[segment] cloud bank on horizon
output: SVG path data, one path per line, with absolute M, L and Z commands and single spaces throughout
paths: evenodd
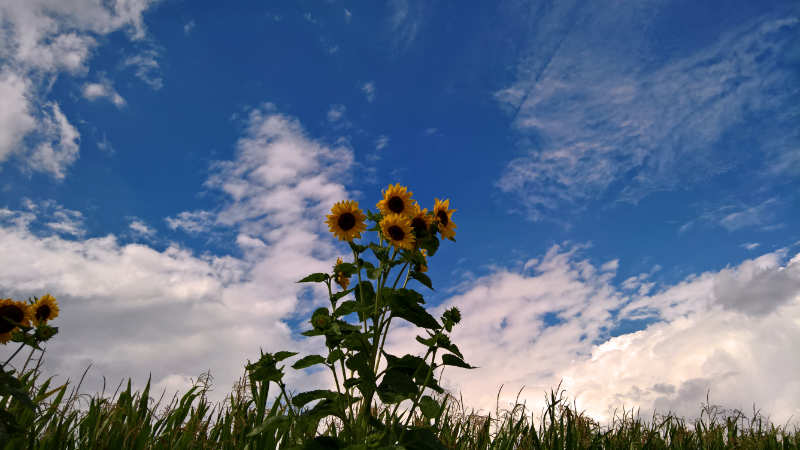
M 561 383 L 580 408 L 605 423 L 622 407 L 696 417 L 708 391 L 712 402 L 747 412 L 754 403 L 777 424 L 800 418 L 800 362 L 785 355 L 800 344 L 800 137 L 796 126 L 800 102 L 800 10 L 790 2 L 739 11 L 699 32 L 708 15 L 667 1 L 584 8 L 572 3 L 519 2 L 491 9 L 465 4 L 461 22 L 448 10 L 409 0 L 371 8 L 329 4 L 311 12 L 295 5 L 249 12 L 246 18 L 201 4 L 190 7 L 150 1 L 0 2 L 0 297 L 24 298 L 51 292 L 61 303 L 60 332 L 47 349 L 45 372 L 77 380 L 89 364 L 88 390 L 129 377 L 140 387 L 150 374 L 158 389 L 184 390 L 207 369 L 215 378 L 214 400 L 222 400 L 259 348 L 317 353 L 323 343 L 298 337 L 310 312 L 323 301 L 322 293 L 294 282 L 308 272 L 327 271 L 346 248 L 330 236 L 322 220 L 333 202 L 353 198 L 372 210 L 380 189 L 399 180 L 422 198 L 451 197 L 459 227 L 458 244 L 445 245 L 432 263 L 436 309 L 459 306 L 464 320 L 452 336 L 475 371 L 447 370 L 444 386 L 462 393 L 469 406 L 493 412 L 500 384 L 502 402 L 514 401 L 518 389 L 531 409 L 540 408 L 542 393 Z M 444 25 L 472 31 L 497 47 L 488 49 L 468 39 L 458 46 L 438 31 Z M 328 385 L 326 373 L 288 371 L 297 390 Z M 413 329 L 399 326 L 388 344 L 398 351 L 416 352 Z M 265 62 L 239 52 L 244 38 L 264 42 Z M 616 213 L 628 222 L 619 236 L 594 218 Z

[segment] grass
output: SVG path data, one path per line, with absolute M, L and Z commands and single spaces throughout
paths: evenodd
M 157 400 L 151 397 L 149 380 L 142 392 L 132 392 L 130 379 L 123 390 L 121 382 L 113 394 L 80 395 L 80 384 L 53 386 L 53 379 L 41 379 L 41 358 L 30 368 L 30 355 L 19 374 L 29 394 L 40 406 L 36 415 L 12 398 L 0 394 L 0 404 L 17 417 L 25 431 L 24 435 L 0 444 L 0 449 L 255 449 L 290 448 L 318 434 L 335 436 L 341 428 L 340 424 L 330 422 L 319 430 L 285 426 L 291 419 L 282 403 L 270 401 L 269 385 L 259 382 L 252 386 L 244 376 L 223 403 L 211 404 L 206 397 L 211 381 L 210 374 L 202 375 L 190 390 L 165 402 L 163 395 Z M 656 416 L 648 423 L 626 412 L 605 428 L 570 406 L 560 388 L 549 394 L 544 412 L 539 420 L 522 404 L 484 416 L 467 409 L 462 400 L 451 398 L 435 418 L 414 417 L 416 426 L 430 427 L 447 449 L 709 449 L 726 448 L 749 449 L 800 449 L 800 429 L 790 431 L 767 422 L 756 412 L 750 420 L 738 410 L 726 415 L 716 407 L 705 406 L 699 418 L 690 424 L 674 415 Z M 376 411 L 378 417 L 388 411 Z

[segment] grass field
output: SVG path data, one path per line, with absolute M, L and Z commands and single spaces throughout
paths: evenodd
M 284 403 L 271 399 L 265 383 L 259 382 L 253 385 L 242 380 L 222 404 L 211 404 L 205 397 L 209 379 L 201 377 L 191 390 L 169 400 L 155 397 L 148 386 L 141 392 L 132 392 L 130 380 L 113 394 L 81 395 L 79 384 L 54 386 L 53 381 L 40 379 L 39 361 L 29 358 L 20 369 L 25 388 L 39 404 L 38 414 L 8 396 L 0 394 L 0 403 L 19 419 L 26 433 L 0 445 L 3 450 L 20 449 L 264 449 L 291 448 L 314 437 L 316 430 L 294 426 Z M 510 410 L 500 410 L 489 416 L 479 416 L 468 411 L 460 401 L 451 398 L 433 419 L 418 415 L 412 420 L 419 426 L 429 428 L 447 449 L 658 449 L 665 448 L 688 449 L 738 448 L 743 449 L 800 449 L 800 429 L 788 430 L 767 423 L 758 415 L 749 418 L 740 412 L 722 414 L 714 408 L 704 408 L 700 418 L 692 423 L 671 415 L 644 421 L 626 412 L 609 427 L 603 427 L 571 408 L 562 391 L 551 391 L 547 409 L 539 421 L 521 403 Z M 333 436 L 342 431 L 341 423 L 329 423 L 321 434 Z M 335 448 L 317 440 L 311 448 Z M 440 448 L 435 445 L 406 448 Z

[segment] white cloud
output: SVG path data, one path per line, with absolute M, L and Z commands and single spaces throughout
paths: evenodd
M 90 361 L 94 365 L 84 386 L 85 392 L 99 390 L 102 375 L 113 382 L 131 376 L 140 389 L 151 371 L 156 388 L 186 389 L 188 380 L 210 369 L 218 387 L 209 398 L 221 401 L 242 373 L 246 359 L 257 359 L 259 348 L 269 351 L 288 349 L 318 353 L 321 341 L 294 341 L 286 320 L 310 310 L 319 299 L 319 292 L 295 282 L 309 272 L 329 271 L 339 251 L 321 219 L 332 203 L 349 196 L 339 181 L 342 172 L 352 164 L 352 151 L 342 147 L 331 147 L 308 137 L 297 121 L 266 106 L 250 113 L 234 159 L 216 163 L 206 186 L 221 190 L 226 199 L 216 213 L 201 211 L 180 213 L 168 225 L 202 232 L 212 225 L 229 227 L 236 231 L 241 257 L 197 255 L 173 243 L 162 251 L 142 244 L 120 244 L 115 235 L 68 240 L 58 236 L 33 232 L 33 227 L 51 216 L 41 205 L 28 201 L 28 211 L 0 210 L 0 264 L 11 267 L 0 272 L 0 290 L 18 299 L 51 291 L 61 302 L 60 335 L 49 344 L 44 371 L 77 379 Z M 329 387 L 330 381 L 322 374 L 306 375 L 289 370 L 288 377 L 293 386 Z M 148 233 L 151 228 L 135 219 L 129 229 Z
M 328 121 L 332 122 L 336 122 L 340 120 L 344 117 L 346 110 L 346 106 L 339 104 L 335 104 L 330 106 L 330 108 L 327 113 L 327 117 Z
M 36 119 L 32 116 L 31 106 L 27 98 L 28 92 L 28 82 L 23 78 L 11 72 L 0 72 L 0 96 L 3 100 L 0 104 L 0 163 L 7 159 L 13 152 L 21 150 L 21 140 L 36 127 Z
M 758 243 L 744 243 L 740 245 L 742 246 L 741 247 L 746 249 L 749 250 L 754 250 L 760 246 L 760 244 Z
M 570 5 L 562 4 L 538 18 L 531 40 L 536 46 L 518 66 L 518 81 L 495 94 L 500 104 L 509 111 L 528 153 L 509 162 L 497 186 L 518 198 L 534 221 L 543 218 L 547 212 L 566 204 L 584 205 L 588 202 L 609 195 L 632 203 L 654 191 L 690 186 L 733 168 L 757 151 L 766 165 L 773 167 L 798 145 L 799 136 L 791 125 L 798 112 L 796 92 L 782 88 L 797 83 L 797 73 L 790 70 L 783 59 L 800 22 L 796 17 L 764 20 L 722 34 L 717 41 L 700 50 L 655 64 L 637 58 L 646 42 L 639 33 L 632 37 L 629 31 L 645 25 L 635 7 L 581 9 L 580 26 L 562 28 L 578 19 L 566 19 Z M 724 146 L 725 133 L 744 122 L 744 117 L 756 114 L 770 117 L 754 148 Z M 775 180 L 775 173 L 770 171 L 765 180 Z
M 62 73 L 77 76 L 87 74 L 89 61 L 100 37 L 117 30 L 126 30 L 130 38 L 135 40 L 144 38 L 146 34 L 142 16 L 144 12 L 154 1 L 140 0 L 110 3 L 93 0 L 78 0 L 66 2 L 50 0 L 30 0 L 19 2 L 0 2 L 0 60 L 7 62 L 0 73 L 0 93 L 4 101 L 0 109 L 0 163 L 4 162 L 13 152 L 28 169 L 46 172 L 58 179 L 64 178 L 67 167 L 77 159 L 79 135 L 57 103 L 46 98 L 55 77 Z M 88 88 L 90 95 L 98 90 L 97 86 Z M 112 101 L 119 102 L 120 98 L 112 96 Z
M 525 385 L 520 401 L 525 401 L 534 414 L 541 413 L 542 393 L 554 389 L 562 379 L 569 398 L 576 398 L 577 407 L 607 426 L 615 409 L 639 407 L 643 418 L 649 421 L 654 410 L 665 415 L 670 410 L 682 417 L 697 418 L 709 388 L 711 402 L 746 411 L 754 404 L 777 424 L 800 417 L 795 399 L 800 395 L 800 384 L 796 379 L 800 361 L 786 359 L 786 352 L 800 345 L 800 254 L 787 262 L 784 253 L 770 253 L 728 269 L 691 276 L 652 295 L 623 293 L 609 282 L 615 275 L 608 265 L 599 271 L 575 250 L 554 246 L 541 258 L 534 260 L 521 274 L 502 269 L 464 285 L 461 292 L 444 301 L 435 311 L 455 306 L 462 311 L 462 323 L 454 330 L 453 340 L 465 355 L 466 361 L 480 368 L 472 370 L 447 368 L 444 373 L 446 387 L 462 394 L 467 405 L 494 412 L 498 388 L 505 386 L 500 398 L 501 409 L 514 401 L 517 391 Z M 609 334 L 624 320 L 649 317 L 659 320 L 642 330 L 609 338 Z M 418 351 L 420 347 L 409 346 L 417 332 L 401 327 L 390 342 L 393 351 Z M 557 325 L 546 326 L 545 315 L 559 318 Z M 619 317 L 611 313 L 621 307 Z
M 351 22 L 352 18 L 352 14 L 350 10 L 346 8 L 344 10 L 344 14 L 345 22 L 349 24 Z
M 382 135 L 377 138 L 375 142 L 375 146 L 376 150 L 381 150 L 387 146 L 388 145 L 390 140 L 388 136 L 384 135 Z
M 376 92 L 376 87 L 374 81 L 364 83 L 361 87 L 361 89 L 365 96 L 368 102 L 373 102 L 375 98 Z
M 90 101 L 94 101 L 101 98 L 106 98 L 119 108 L 125 106 L 126 102 L 124 98 L 116 91 L 108 79 L 103 78 L 99 81 L 94 83 L 84 83 L 82 90 L 83 97 Z

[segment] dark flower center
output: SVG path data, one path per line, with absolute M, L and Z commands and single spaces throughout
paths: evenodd
M 403 199 L 397 196 L 393 196 L 395 197 L 390 198 L 388 202 L 387 201 L 387 206 L 389 210 L 395 213 L 401 213 L 404 209 L 404 203 Z
M 395 225 L 388 227 L 388 233 L 392 240 L 397 241 L 401 241 L 405 238 L 405 233 L 402 228 L 396 225 Z
M 440 210 L 439 212 L 438 210 L 437 216 L 441 224 L 446 227 L 449 223 L 449 219 L 447 214 L 444 210 Z
M 421 218 L 417 217 L 412 220 L 411 224 L 414 229 L 418 234 L 425 231 L 427 227 L 426 221 Z
M 344 231 L 347 231 L 351 229 L 355 226 L 356 222 L 355 216 L 351 213 L 347 212 L 349 213 L 344 213 L 340 215 L 337 222 L 339 227 Z
M 49 318 L 51 311 L 50 307 L 47 305 L 41 305 L 36 311 L 36 312 L 35 316 L 37 320 L 45 320 Z
M 13 323 L 18 323 L 23 320 L 24 316 L 22 309 L 14 305 L 5 305 L 0 308 L 0 333 L 5 333 L 10 331 L 17 326 Z

